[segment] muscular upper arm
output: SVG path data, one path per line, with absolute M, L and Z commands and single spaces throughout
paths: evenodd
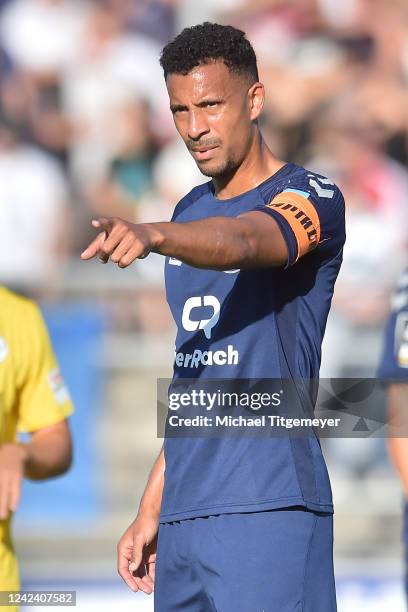
M 258 211 L 251 211 L 238 216 L 239 219 L 246 224 L 247 230 L 247 234 L 251 243 L 254 260 L 258 266 L 270 266 L 283 267 L 286 263 L 288 259 L 288 250 L 287 245 L 281 230 L 277 222 L 273 217 L 267 216 Z

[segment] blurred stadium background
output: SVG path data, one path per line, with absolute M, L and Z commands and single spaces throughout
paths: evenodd
M 347 243 L 324 346 L 322 376 L 374 376 L 381 349 L 383 327 L 395 278 L 406 263 L 408 194 L 408 3 L 404 0 L 189 0 L 0 0 L 0 282 L 40 301 L 77 410 L 72 422 L 76 446 L 75 464 L 70 474 L 54 482 L 26 485 L 14 528 L 24 588 L 77 589 L 79 610 L 104 610 L 120 604 L 122 610 L 153 610 L 151 597 L 130 594 L 115 573 L 116 540 L 134 517 L 150 466 L 161 444 L 156 435 L 156 378 L 171 375 L 174 330 L 163 295 L 162 260 L 154 255 L 126 270 L 79 261 L 79 254 L 94 233 L 89 222 L 96 215 L 120 216 L 132 221 L 168 220 L 176 200 L 203 178 L 175 135 L 158 58 L 162 46 L 183 27 L 210 19 L 244 28 L 257 51 L 261 76 L 268 93 L 262 124 L 264 136 L 276 155 L 328 175 L 340 185 L 347 199 Z M 340 612 L 403 611 L 401 522 L 402 494 L 387 457 L 383 438 L 328 440 L 325 445 L 336 505 L 336 563 Z

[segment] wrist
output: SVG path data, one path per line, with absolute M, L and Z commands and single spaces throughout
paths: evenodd
M 30 455 L 28 445 L 27 443 L 18 442 L 16 445 L 20 454 L 22 462 L 25 466 L 28 464 Z
M 148 236 L 149 244 L 149 250 L 152 252 L 160 253 L 160 249 L 164 241 L 164 237 L 163 233 L 159 227 L 163 224 L 157 223 L 145 223 L 145 228 Z
M 159 521 L 160 513 L 160 511 L 150 507 L 148 508 L 144 507 L 140 507 L 136 516 L 135 521 L 136 522 L 143 522 L 148 521 L 148 522 L 152 521 L 157 522 Z
M 29 460 L 29 453 L 28 444 L 17 442 L 11 442 L 0 445 L 0 464 L 4 463 L 8 463 L 11 461 L 15 466 L 17 461 L 24 473 Z

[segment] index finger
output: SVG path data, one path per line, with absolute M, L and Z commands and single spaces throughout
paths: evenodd
M 106 238 L 106 232 L 104 231 L 98 234 L 98 235 L 81 254 L 81 259 L 86 260 L 90 259 L 96 256 L 99 252 Z

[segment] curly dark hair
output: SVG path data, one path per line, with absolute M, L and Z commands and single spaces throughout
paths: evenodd
M 256 57 L 254 50 L 250 43 L 246 38 L 244 32 L 231 26 L 207 22 L 186 28 L 163 48 L 160 59 L 160 63 L 164 71 L 165 79 L 169 74 L 176 73 L 186 75 L 194 68 L 201 64 L 205 64 L 217 60 L 223 61 L 230 71 L 237 74 L 246 75 L 254 82 L 259 80 Z

